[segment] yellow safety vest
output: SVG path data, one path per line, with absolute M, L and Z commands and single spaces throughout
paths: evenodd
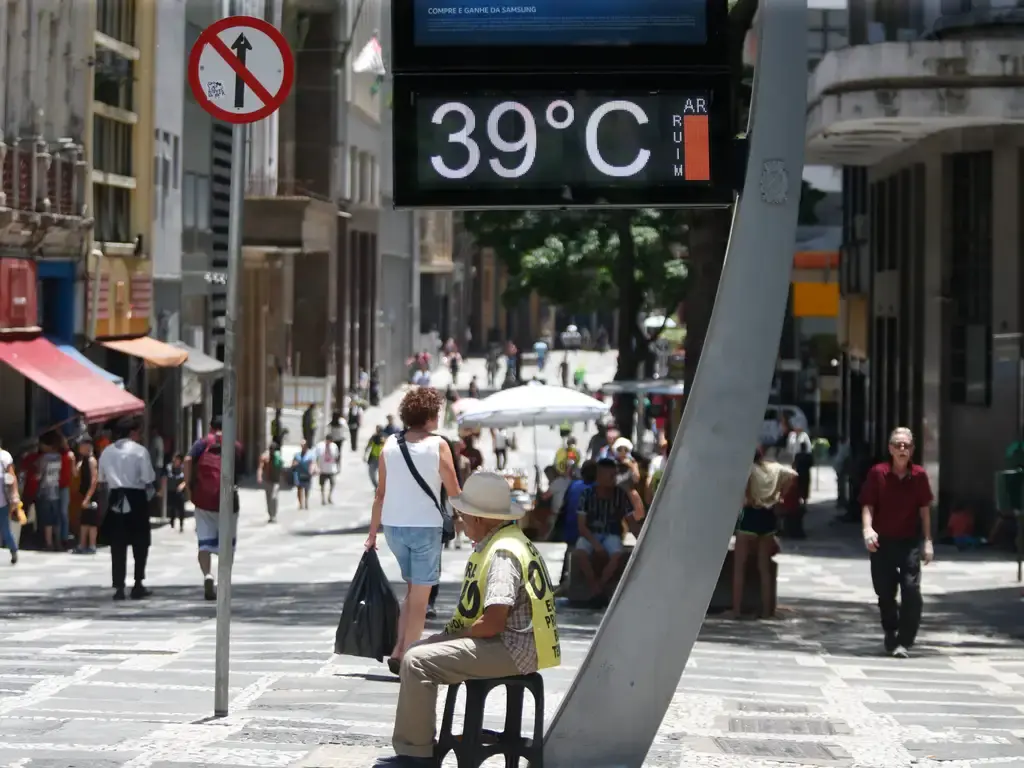
M 555 615 L 554 591 L 542 556 L 516 525 L 508 525 L 496 531 L 481 551 L 474 551 L 467 564 L 459 602 L 454 615 L 445 628 L 446 634 L 455 634 L 473 624 L 484 612 L 483 600 L 490 563 L 494 552 L 500 549 L 517 557 L 524 575 L 526 591 L 531 601 L 534 640 L 537 649 L 539 670 L 560 665 L 560 644 Z

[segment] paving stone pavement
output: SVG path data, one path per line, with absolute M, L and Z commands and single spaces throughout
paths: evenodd
M 264 523 L 258 491 L 245 491 L 235 579 L 230 717 L 212 720 L 215 608 L 202 600 L 191 531 L 155 533 L 150 580 L 157 593 L 148 602 L 110 602 L 108 558 L 26 553 L 19 567 L 4 571 L 0 611 L 0 768 L 184 768 L 190 766 L 335 768 L 367 765 L 387 753 L 398 684 L 376 661 L 332 656 L 333 637 L 341 603 L 361 552 L 369 505 L 369 483 L 359 476 L 338 493 L 336 506 L 303 512 L 286 507 L 278 527 Z M 906 766 L 1024 768 L 1024 630 L 1012 563 L 944 551 L 925 572 L 926 612 L 919 644 L 909 661 L 881 657 L 874 600 L 856 526 L 830 525 L 831 510 L 825 503 L 811 513 L 810 539 L 786 545 L 780 559 L 782 617 L 768 622 L 737 622 L 709 616 L 645 766 L 853 766 L 899 768 Z M 564 666 L 545 672 L 545 715 L 550 718 L 582 660 L 601 617 L 593 612 L 560 608 Z M 450 551 L 443 562 L 442 616 L 453 609 L 466 551 Z M 561 545 L 541 545 L 554 571 L 561 565 Z M 501 721 L 501 702 L 490 703 L 487 720 Z M 392 577 L 398 574 L 385 550 L 381 559 Z M 637 677 L 658 674 L 657 659 Z M 833 488 L 823 475 L 820 494 L 826 498 Z M 544 433 L 540 450 L 548 451 L 554 438 Z M 623 712 L 623 728 L 630 727 L 631 713 Z

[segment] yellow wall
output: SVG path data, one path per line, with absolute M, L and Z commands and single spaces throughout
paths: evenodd
M 794 282 L 793 287 L 793 317 L 837 317 L 839 313 L 839 285 L 835 282 Z
M 143 235 L 144 248 L 148 251 L 151 247 L 154 185 L 153 181 L 155 83 L 154 71 L 156 49 L 155 32 L 156 0 L 136 0 L 136 46 L 141 53 L 135 71 L 134 105 L 138 119 L 133 132 L 133 165 L 136 181 L 132 213 L 132 231 Z M 147 266 L 152 263 L 147 259 Z
M 146 335 L 150 330 L 152 311 L 152 265 L 151 254 L 154 186 L 153 181 L 155 87 L 154 70 L 156 48 L 155 39 L 156 6 L 154 0 L 138 0 L 135 4 L 135 47 L 141 52 L 134 68 L 135 79 L 133 97 L 137 118 L 133 131 L 132 165 L 135 175 L 135 188 L 132 192 L 131 235 L 141 234 L 143 239 L 142 258 L 127 254 L 127 247 L 109 247 L 101 263 L 103 285 L 107 290 L 101 289 L 96 320 L 96 338 Z M 88 272 L 85 313 L 85 328 L 91 333 L 94 305 L 91 289 L 98 265 L 91 256 L 88 261 Z M 86 124 L 87 161 L 92 162 L 93 122 L 91 113 L 94 97 L 93 77 L 87 77 L 87 101 L 90 111 Z M 96 0 L 88 0 L 92 8 L 89 17 L 92 27 L 88 32 L 90 40 L 94 39 L 96 16 Z M 87 204 L 93 209 L 91 174 L 87 174 Z

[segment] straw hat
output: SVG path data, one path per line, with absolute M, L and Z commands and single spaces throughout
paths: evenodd
M 524 516 L 525 511 L 520 505 L 513 502 L 507 480 L 501 475 L 491 472 L 476 472 L 467 479 L 459 496 L 449 499 L 452 506 L 457 512 L 475 517 L 500 520 L 518 520 Z

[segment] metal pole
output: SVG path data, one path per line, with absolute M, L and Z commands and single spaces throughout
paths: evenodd
M 575 766 L 635 768 L 642 765 L 671 702 L 702 623 L 729 545 L 771 383 L 788 293 L 800 195 L 806 118 L 806 4 L 780 0 L 760 1 L 760 44 L 754 84 L 748 166 L 743 191 L 735 211 L 726 258 L 704 349 L 680 430 L 683 439 L 675 441 L 649 517 L 616 594 L 577 676 L 558 709 L 544 741 L 545 761 L 549 768 Z M 623 729 L 623 712 L 631 725 Z
M 231 597 L 231 581 L 236 525 L 234 506 L 237 427 L 237 381 L 235 369 L 236 344 L 235 329 L 238 308 L 245 183 L 246 143 L 246 126 L 234 125 L 232 132 L 232 156 L 226 285 L 226 304 L 224 334 L 224 364 L 220 500 L 215 679 L 215 717 L 228 716 L 229 694 Z

